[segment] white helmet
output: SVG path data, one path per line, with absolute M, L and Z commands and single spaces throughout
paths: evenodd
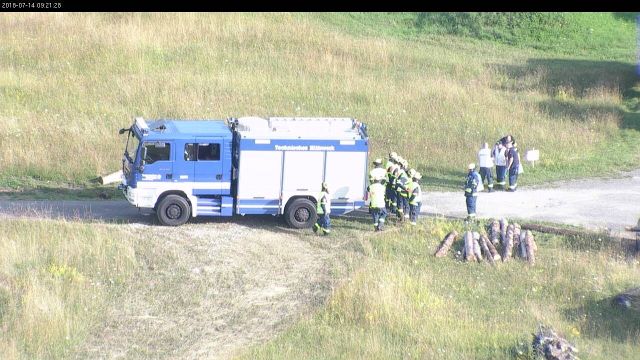
M 470 163 L 468 166 L 468 170 L 472 170 L 476 168 L 476 167 L 475 163 Z
M 420 172 L 415 172 L 413 176 L 413 177 L 415 180 L 419 180 L 423 177 L 422 176 Z

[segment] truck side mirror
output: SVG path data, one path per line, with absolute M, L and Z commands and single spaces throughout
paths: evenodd
M 140 165 L 138 166 L 138 170 L 142 173 L 144 169 L 144 165 L 146 164 L 145 158 L 146 160 L 147 154 L 147 147 L 145 146 L 143 146 L 141 150 L 141 156 Z

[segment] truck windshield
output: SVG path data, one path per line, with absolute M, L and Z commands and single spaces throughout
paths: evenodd
M 125 146 L 125 155 L 129 161 L 129 162 L 133 163 L 135 158 L 138 147 L 140 141 L 139 140 L 133 131 L 131 131 L 128 136 L 126 145 Z

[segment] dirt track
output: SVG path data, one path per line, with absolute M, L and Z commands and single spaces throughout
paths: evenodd
M 478 216 L 482 218 L 515 218 L 555 222 L 586 227 L 592 229 L 609 229 L 615 232 L 623 230 L 625 226 L 635 225 L 640 217 L 640 169 L 623 175 L 614 179 L 592 179 L 557 183 L 533 188 L 521 188 L 513 193 L 498 191 L 491 193 L 479 193 L 477 208 Z M 136 209 L 128 205 L 125 200 L 95 201 L 12 201 L 0 200 L 0 216 L 12 216 L 95 219 L 101 221 L 121 221 L 148 224 L 155 222 L 153 217 L 140 215 Z M 458 192 L 426 192 L 423 198 L 422 212 L 431 215 L 464 218 L 467 214 L 462 190 Z
M 612 179 L 593 179 L 556 183 L 534 188 L 521 188 L 514 192 L 495 191 L 491 193 L 484 192 L 479 194 L 477 202 L 477 213 L 480 218 L 514 218 L 562 223 L 579 226 L 595 230 L 609 230 L 614 233 L 622 232 L 625 226 L 636 225 L 640 214 L 640 170 L 622 174 L 623 177 Z M 424 194 L 422 211 L 431 214 L 458 217 L 466 217 L 466 210 L 463 192 L 437 192 Z

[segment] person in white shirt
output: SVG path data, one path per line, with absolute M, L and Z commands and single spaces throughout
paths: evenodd
M 507 163 L 506 152 L 506 148 L 504 144 L 499 140 L 494 146 L 492 155 L 494 159 L 496 168 L 496 185 L 500 186 L 502 189 L 506 189 L 506 167 Z
M 480 175 L 482 179 L 482 183 L 487 182 L 488 193 L 493 191 L 493 186 L 492 169 L 494 165 L 494 161 L 492 152 L 487 143 L 485 142 L 481 148 L 478 153 L 478 161 L 480 168 Z

